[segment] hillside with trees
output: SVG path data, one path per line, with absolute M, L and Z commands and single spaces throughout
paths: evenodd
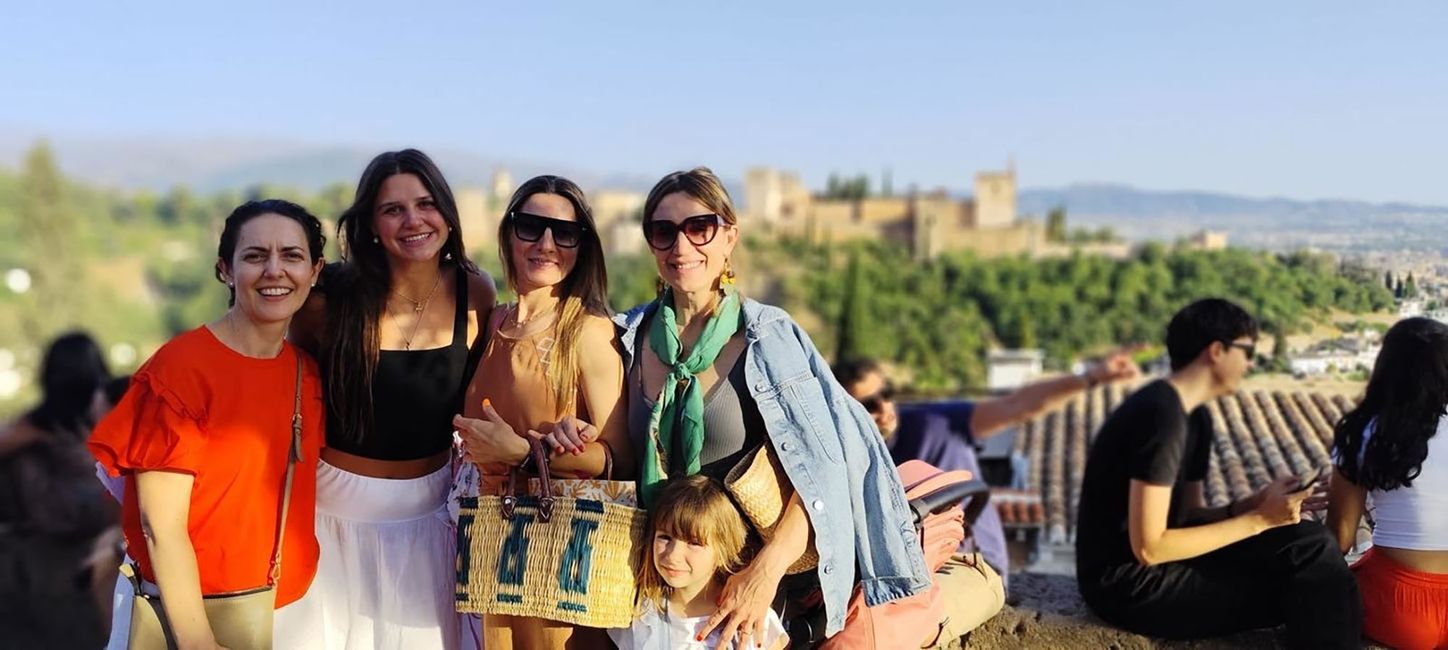
M 1302 253 L 1282 255 L 1242 250 L 1200 252 L 1148 244 L 1126 261 L 1087 256 L 1042 260 L 1018 258 L 984 260 L 965 254 L 946 255 L 927 263 L 913 261 L 907 250 L 881 243 L 823 246 L 746 234 L 743 272 L 749 290 L 792 311 L 827 355 L 873 355 L 911 369 L 917 389 L 948 392 L 982 385 L 984 352 L 993 346 L 1042 348 L 1057 368 L 1118 342 L 1158 341 L 1172 311 L 1193 298 L 1220 295 L 1239 300 L 1261 316 L 1269 332 L 1291 332 L 1326 317 L 1329 310 L 1360 314 L 1389 308 L 1393 298 L 1380 272 L 1338 265 L 1331 257 Z M 31 402 L 40 346 L 60 332 L 75 328 L 87 329 L 111 351 L 116 372 L 130 371 L 165 339 L 217 316 L 225 309 L 226 290 L 213 278 L 216 240 L 223 219 L 240 201 L 272 196 L 297 201 L 331 223 L 351 200 L 352 187 L 340 183 L 310 192 L 269 185 L 201 195 L 179 186 L 161 194 L 100 188 L 62 176 L 51 150 L 42 144 L 30 150 L 19 170 L 0 169 L 0 233 L 0 276 L 21 268 L 31 281 L 21 293 L 0 284 L 0 373 L 19 373 L 25 385 L 9 399 L 0 398 L 0 415 L 12 414 Z M 652 257 L 646 253 L 608 259 L 614 307 L 623 309 L 653 297 L 656 274 Z M 480 266 L 497 272 L 498 262 L 492 249 L 471 251 Z M 328 258 L 337 259 L 337 246 L 329 225 Z

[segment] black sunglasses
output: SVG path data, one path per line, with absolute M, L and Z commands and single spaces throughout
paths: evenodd
M 577 222 L 557 219 L 522 212 L 514 211 L 509 216 L 513 226 L 513 232 L 522 242 L 537 242 L 542 238 L 545 231 L 551 231 L 554 243 L 561 248 L 575 248 L 580 245 L 587 227 Z
M 868 412 L 874 415 L 877 415 L 883 412 L 885 404 L 893 399 L 895 391 L 893 386 L 887 384 L 879 391 L 871 395 L 864 397 L 859 400 Z
M 1226 346 L 1240 349 L 1244 352 L 1246 359 L 1250 362 L 1254 360 L 1256 354 L 1255 343 L 1243 343 L 1232 341 L 1222 341 Z
M 651 220 L 643 224 L 644 233 L 651 248 L 662 251 L 671 249 L 675 245 L 679 233 L 683 232 L 687 240 L 695 246 L 707 245 L 715 238 L 721 226 L 726 224 L 718 214 L 706 214 L 688 217 L 677 224 L 667 220 Z

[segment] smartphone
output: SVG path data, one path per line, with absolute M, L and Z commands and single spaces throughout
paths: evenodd
M 1310 489 L 1315 484 L 1327 476 L 1329 469 L 1325 467 L 1320 468 L 1316 468 L 1299 476 L 1299 484 L 1290 492 L 1295 493 Z

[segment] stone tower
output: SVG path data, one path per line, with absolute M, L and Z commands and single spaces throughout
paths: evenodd
M 1017 219 L 1017 191 L 1015 170 L 1013 162 L 1005 172 L 980 172 L 975 179 L 975 226 L 979 228 L 991 228 L 1008 227 L 1014 225 Z

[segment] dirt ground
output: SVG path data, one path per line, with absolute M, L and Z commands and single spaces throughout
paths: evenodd
M 1088 612 L 1077 591 L 1074 577 L 1067 575 L 1016 574 L 1012 576 L 1007 606 L 995 617 L 963 638 L 959 644 L 951 647 L 976 650 L 1061 649 L 1145 650 L 1150 649 L 1188 650 L 1243 649 L 1275 649 L 1285 647 L 1279 638 L 1280 629 L 1251 631 L 1227 637 L 1201 641 L 1164 641 L 1112 628 Z

